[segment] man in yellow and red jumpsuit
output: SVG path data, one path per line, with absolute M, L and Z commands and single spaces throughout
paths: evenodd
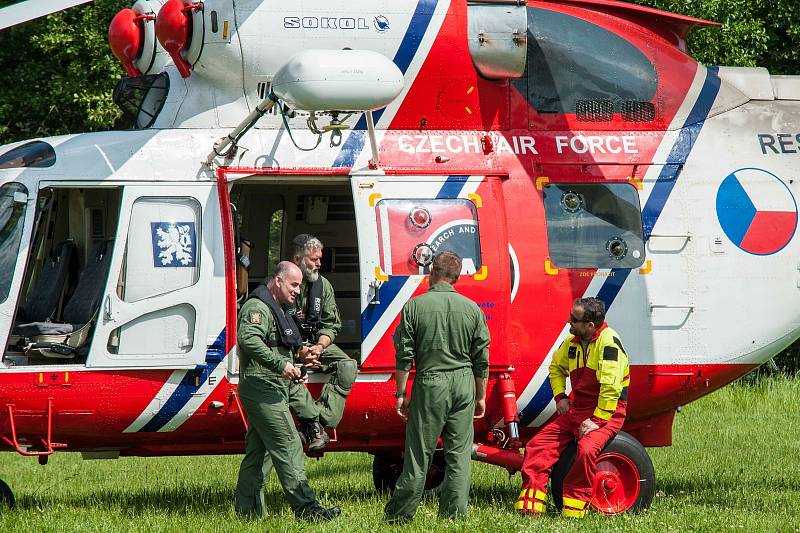
M 574 301 L 570 318 L 570 334 L 556 351 L 549 367 L 550 380 L 556 404 L 557 416 L 527 443 L 522 469 L 523 487 L 515 507 L 521 514 L 537 515 L 545 511 L 547 484 L 551 471 L 564 449 L 573 441 L 578 441 L 575 461 L 563 482 L 563 517 L 583 518 L 587 513 L 592 496 L 596 458 L 607 443 L 620 431 L 625 419 L 629 378 L 628 358 L 618 334 L 605 323 L 605 304 L 597 298 L 581 298 Z M 572 384 L 572 391 L 569 397 L 565 394 L 567 376 Z

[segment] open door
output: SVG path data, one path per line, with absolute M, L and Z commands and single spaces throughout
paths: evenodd
M 500 178 L 492 176 L 461 176 L 353 176 L 352 181 L 356 215 L 360 261 L 362 368 L 394 369 L 394 350 L 391 338 L 403 306 L 410 298 L 427 290 L 426 277 L 435 254 L 445 251 L 453 251 L 462 257 L 464 267 L 456 290 L 477 303 L 486 314 L 492 339 L 505 339 L 506 316 L 510 294 L 510 273 L 506 224 Z M 491 364 L 505 364 L 507 357 L 504 342 L 492 342 Z
M 215 185 L 200 184 L 188 186 L 184 183 L 179 186 L 124 186 L 119 223 L 114 242 L 110 268 L 87 362 L 88 367 L 143 367 L 188 368 L 204 362 L 207 348 L 207 324 L 213 297 L 214 252 L 219 231 L 219 210 Z M 224 294 L 220 294 L 216 305 L 224 307 Z
M 18 306 L 19 291 L 24 273 L 24 265 L 31 233 L 35 209 L 35 197 L 29 197 L 28 187 L 21 183 L 10 182 L 0 185 L 0 339 L 5 349 L 11 331 L 16 307 Z

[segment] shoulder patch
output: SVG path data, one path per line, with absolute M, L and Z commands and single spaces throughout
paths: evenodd
M 248 317 L 248 322 L 252 324 L 261 324 L 262 322 L 262 313 L 257 311 L 250 311 Z
M 575 346 L 570 346 L 568 349 L 568 358 L 573 359 L 575 359 L 577 354 L 577 347 Z
M 613 346 L 606 346 L 603 351 L 603 360 L 616 361 L 618 360 L 618 356 L 619 352 L 618 348 Z
M 621 341 L 618 337 L 614 336 L 613 335 L 613 339 L 614 341 L 622 352 L 623 352 L 623 354 L 627 355 L 627 353 Z

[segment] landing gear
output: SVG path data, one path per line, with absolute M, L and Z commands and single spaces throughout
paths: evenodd
M 379 493 L 393 493 L 400 474 L 402 470 L 403 460 L 400 455 L 386 454 L 375 454 L 373 460 L 372 473 L 374 486 Z
M 650 505 L 655 493 L 655 476 L 652 462 L 643 446 L 633 436 L 621 431 L 617 436 L 608 443 L 597 458 L 593 496 L 591 507 L 598 511 L 610 515 L 644 510 Z M 563 482 L 575 459 L 576 447 L 573 443 L 565 450 L 553 469 L 551 479 L 553 501 L 560 510 L 562 506 Z
M 372 470 L 374 486 L 378 492 L 386 492 L 393 493 L 398 479 L 403 469 L 403 459 L 401 455 L 393 454 L 375 454 L 374 457 Z M 444 454 L 440 451 L 435 451 L 433 457 L 432 462 L 426 477 L 425 490 L 426 495 L 437 494 L 442 487 L 445 477 L 445 467 Z
M 4 481 L 0 480 L 0 512 L 2 512 L 2 508 L 6 508 L 11 509 L 15 507 L 15 499 L 12 491 L 8 485 Z

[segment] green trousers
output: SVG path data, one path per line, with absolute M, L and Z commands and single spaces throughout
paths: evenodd
M 331 374 L 329 382 L 324 385 L 316 402 L 304 384 L 292 384 L 289 388 L 289 405 L 292 412 L 300 419 L 315 419 L 319 417 L 320 422 L 326 427 L 335 428 L 341 420 L 344 412 L 346 399 L 354 383 L 358 373 L 356 361 L 350 357 L 333 343 L 320 356 L 321 372 Z
M 304 468 L 304 456 L 301 444 L 285 398 L 276 391 L 276 397 L 270 394 L 258 401 L 242 397 L 242 403 L 248 418 L 248 426 L 245 455 L 240 467 L 237 484 L 235 504 L 237 515 L 244 517 L 259 517 L 264 515 L 264 504 L 263 485 L 271 470 L 274 467 L 286 498 L 292 509 L 297 513 L 316 501 L 315 495 L 308 483 Z
M 474 435 L 473 422 L 475 397 L 474 378 L 470 368 L 447 372 L 428 372 L 416 376 L 413 385 L 406 436 L 403 470 L 397 482 L 396 489 L 385 510 L 387 520 L 413 518 L 423 493 L 426 477 L 438 439 L 441 435 L 443 443 L 446 465 L 445 481 L 439 496 L 439 514 L 444 517 L 455 517 L 464 516 L 467 510 L 471 470 L 471 447 Z

